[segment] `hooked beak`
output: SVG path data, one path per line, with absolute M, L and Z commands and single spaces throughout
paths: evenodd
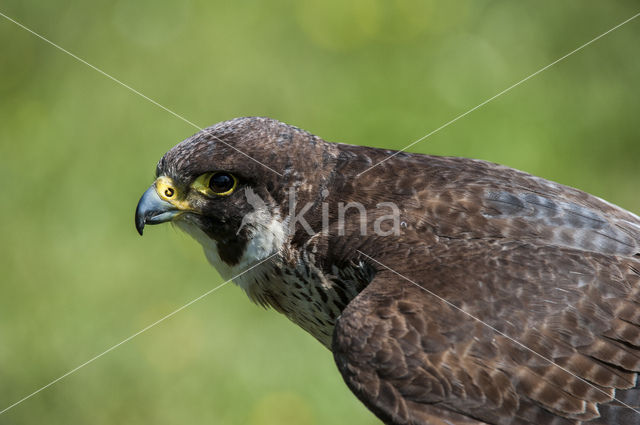
M 179 209 L 170 203 L 161 199 L 158 195 L 154 184 L 144 192 L 137 205 L 135 216 L 135 225 L 139 234 L 142 235 L 145 224 L 158 224 L 170 221 L 181 212 Z

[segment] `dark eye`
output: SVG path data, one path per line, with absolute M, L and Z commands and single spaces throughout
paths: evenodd
M 223 194 L 229 194 L 235 188 L 236 184 L 236 180 L 234 176 L 228 173 L 224 172 L 215 172 L 211 177 L 209 181 L 209 188 L 215 193 L 220 195 Z

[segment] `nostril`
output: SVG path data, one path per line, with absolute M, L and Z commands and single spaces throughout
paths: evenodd
M 165 189 L 164 193 L 167 198 L 171 198 L 174 194 L 175 192 L 173 188 L 169 188 Z

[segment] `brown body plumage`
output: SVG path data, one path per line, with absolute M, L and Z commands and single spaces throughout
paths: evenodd
M 242 118 L 219 124 L 177 145 L 159 162 L 157 175 L 171 179 L 178 193 L 175 202 L 168 198 L 171 219 L 203 244 L 208 257 L 226 279 L 261 261 L 265 262 L 235 280 L 255 301 L 283 312 L 333 351 L 338 366 L 352 392 L 385 422 L 395 424 L 640 424 L 640 392 L 637 386 L 640 358 L 640 218 L 584 192 L 485 161 L 401 153 L 356 177 L 393 152 L 371 148 L 329 143 L 301 130 L 267 118 Z M 239 178 L 234 193 L 220 197 L 196 194 L 190 185 L 201 174 L 222 170 Z M 399 208 L 400 234 L 375 234 L 373 224 L 380 218 L 380 202 L 391 202 Z M 142 199 L 137 214 L 137 226 L 162 221 Z M 341 219 L 338 203 L 360 203 L 367 211 L 364 233 L 359 212 L 352 209 Z M 302 226 L 286 226 L 304 205 L 310 205 L 304 216 L 312 232 Z M 264 212 L 246 201 L 250 192 L 264 201 Z M 297 203 L 292 211 L 288 205 L 294 189 Z M 251 156 L 283 175 L 278 175 L 243 154 Z

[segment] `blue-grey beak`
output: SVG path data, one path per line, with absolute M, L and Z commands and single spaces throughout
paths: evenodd
M 154 184 L 144 192 L 137 205 L 135 216 L 135 225 L 139 234 L 142 235 L 145 224 L 160 224 L 171 220 L 181 211 L 172 204 L 161 199 L 158 195 Z

